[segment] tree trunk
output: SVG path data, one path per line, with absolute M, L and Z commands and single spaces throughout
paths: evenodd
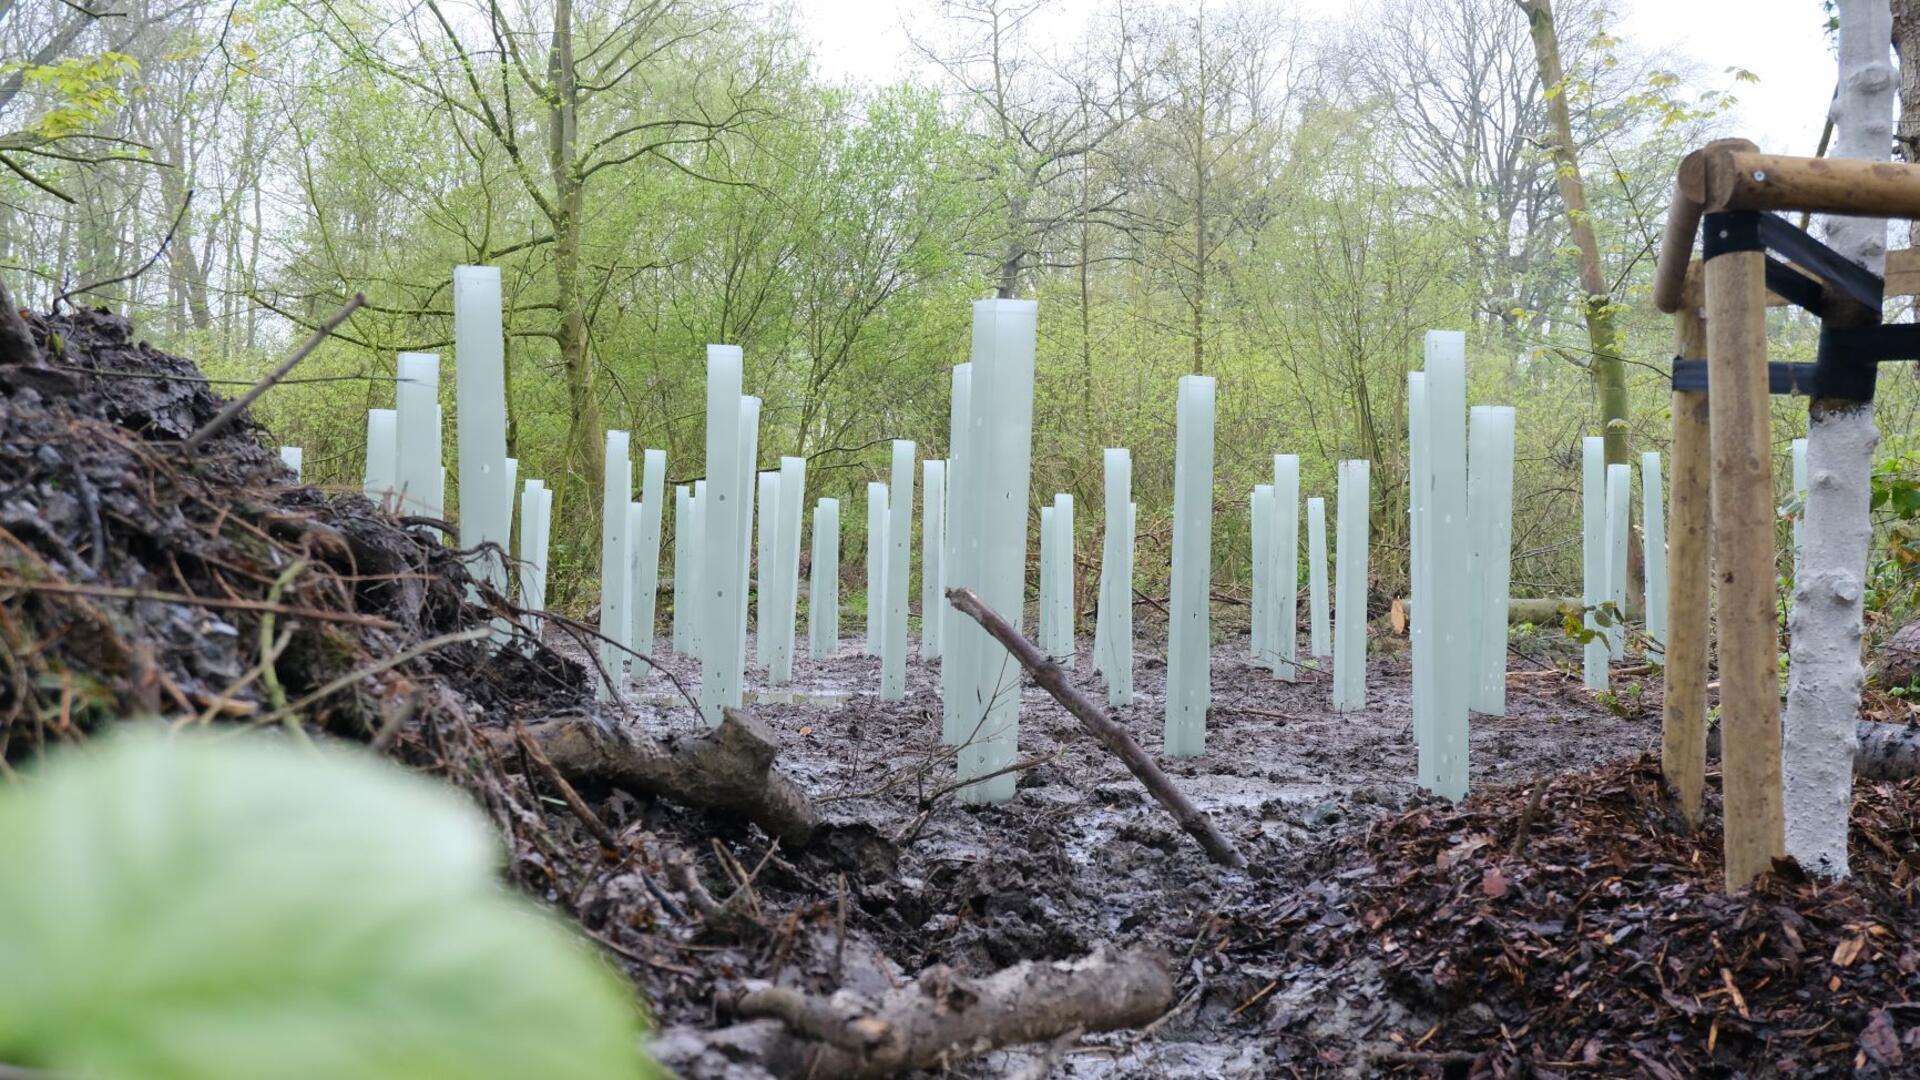
M 1787 852 L 1811 871 L 1837 877 L 1848 874 L 1847 836 L 1856 741 L 1855 723 L 1866 676 L 1861 661 L 1862 611 L 1867 553 L 1871 541 L 1870 494 L 1873 457 L 1878 437 L 1871 404 L 1817 398 L 1810 403 L 1808 474 L 1801 566 L 1791 614 L 1790 670 L 1783 749 Z M 1885 161 L 1890 154 L 1894 75 L 1888 56 L 1893 27 L 1887 0 L 1839 0 L 1839 88 L 1833 102 L 1834 157 Z M 1837 252 L 1877 274 L 1884 271 L 1887 221 L 1846 217 L 1827 220 L 1827 241 Z
M 599 517 L 604 466 L 601 416 L 597 399 L 581 280 L 584 185 L 576 158 L 579 95 L 573 57 L 573 0 L 557 0 L 554 16 L 554 40 L 550 51 L 549 164 L 555 188 L 553 217 L 556 299 L 559 317 L 556 339 L 565 374 L 570 405 L 565 486 L 562 497 L 584 498 L 593 513 L 574 516 L 574 520 L 595 520 Z
M 1566 97 L 1567 82 L 1560 56 L 1551 0 L 1515 0 L 1528 20 L 1546 104 L 1558 189 L 1568 214 L 1570 232 L 1578 253 L 1579 280 L 1583 295 L 1581 305 L 1589 336 L 1590 369 L 1596 387 L 1607 464 L 1631 464 L 1627 422 L 1628 404 L 1625 370 L 1615 314 L 1617 307 L 1608 287 L 1586 197 Z M 1629 594 L 1643 590 L 1644 568 L 1638 535 L 1629 531 Z

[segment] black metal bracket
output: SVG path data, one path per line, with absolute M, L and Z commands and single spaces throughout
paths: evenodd
M 1703 257 L 1707 260 L 1737 252 L 1764 252 L 1766 289 L 1823 320 L 1817 360 L 1811 364 L 1769 363 L 1769 391 L 1775 395 L 1791 394 L 1865 402 L 1873 400 L 1879 362 L 1897 360 L 1920 360 L 1920 325 L 1883 326 L 1879 323 L 1884 299 L 1884 279 L 1848 260 L 1800 228 L 1773 214 L 1755 211 L 1732 211 L 1704 214 L 1701 223 Z M 1675 358 L 1672 387 L 1682 392 L 1707 390 L 1705 361 Z M 1826 324 L 1836 315 L 1849 325 L 1834 327 Z
M 1703 257 L 1708 260 L 1724 254 L 1746 251 L 1767 252 L 1767 287 L 1793 304 L 1823 317 L 1830 304 L 1827 290 L 1872 312 L 1880 311 L 1884 296 L 1884 281 L 1776 214 L 1754 211 L 1730 211 L 1705 214 L 1701 222 Z

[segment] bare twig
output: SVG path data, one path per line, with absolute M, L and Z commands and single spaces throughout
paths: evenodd
M 193 189 L 188 189 L 175 218 L 161 242 L 149 258 L 131 272 L 119 276 L 66 290 L 55 297 L 50 309 L 57 311 L 60 305 L 71 297 L 116 284 L 124 283 L 138 278 L 154 265 L 170 246 L 190 206 L 194 193 Z
M 1245 867 L 1245 860 L 1205 814 L 1196 808 L 1128 734 L 1104 710 L 1066 680 L 1060 668 L 969 589 L 955 587 L 945 591 L 949 602 L 958 610 L 972 617 L 1018 661 L 1050 695 L 1117 756 L 1186 832 L 1193 835 L 1214 862 L 1231 867 Z
M 276 367 L 245 393 L 232 401 L 205 425 L 190 436 L 182 446 L 182 452 L 191 454 L 210 438 L 222 430 L 264 393 L 278 383 L 309 355 L 340 325 L 365 302 L 364 294 L 356 293 L 342 308 L 329 318 L 290 356 Z

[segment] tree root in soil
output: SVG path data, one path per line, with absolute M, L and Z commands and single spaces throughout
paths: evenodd
M 734 815 L 757 824 L 790 851 L 807 846 L 819 824 L 818 812 L 797 784 L 774 766 L 778 743 L 759 721 L 730 708 L 719 727 L 706 735 L 655 740 L 628 738 L 585 718 L 531 724 L 526 730 L 554 767 L 569 782 L 613 786 L 637 795 L 669 799 L 687 806 Z

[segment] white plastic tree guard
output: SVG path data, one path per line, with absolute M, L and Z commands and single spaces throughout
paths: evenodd
M 1793 581 L 1795 592 L 1801 579 L 1805 505 L 1808 493 L 1808 439 L 1796 438 L 1790 443 L 1790 473 L 1795 505 L 1791 524 Z M 296 465 L 295 470 L 297 477 L 299 471 Z
M 1631 499 L 1631 467 L 1623 463 L 1608 465 L 1606 471 L 1606 520 L 1607 598 L 1616 613 L 1606 634 L 1610 658 L 1617 661 L 1624 657 L 1626 634 L 1625 620 L 1628 569 L 1629 511 Z
M 460 501 L 459 542 L 462 548 L 474 552 L 505 552 L 511 549 L 510 517 L 513 489 L 506 473 L 506 410 L 501 272 L 497 266 L 455 266 L 452 287 L 457 436 L 457 460 Z M 506 567 L 499 555 L 478 555 L 477 576 L 504 593 L 507 579 Z
M 777 601 L 774 607 L 775 620 L 771 654 L 763 659 L 768 668 L 770 685 L 781 686 L 791 683 L 798 604 L 798 578 L 806 478 L 806 458 L 784 455 L 780 462 L 780 484 L 779 527 L 775 548 Z
M 1410 629 L 1412 724 L 1418 755 L 1417 778 L 1423 782 L 1428 775 L 1434 740 L 1431 729 L 1434 716 L 1434 665 L 1437 659 L 1430 645 L 1430 626 L 1435 614 L 1432 592 L 1435 579 L 1429 564 L 1432 554 L 1429 505 L 1432 498 L 1432 469 L 1426 372 L 1410 372 L 1407 377 L 1408 393 L 1409 473 L 1409 577 L 1413 609 Z
M 1042 504 L 1039 511 L 1040 524 L 1039 541 L 1038 597 L 1035 632 L 1040 650 L 1051 657 L 1055 654 L 1056 634 L 1054 625 L 1056 617 L 1056 602 L 1054 594 L 1057 578 L 1053 565 L 1058 555 L 1055 527 L 1056 507 Z
M 1368 565 L 1370 461 L 1364 460 L 1340 461 L 1337 471 L 1336 607 L 1334 613 L 1334 674 L 1332 707 L 1339 712 L 1358 711 L 1366 706 L 1366 600 Z
M 1609 685 L 1609 645 L 1595 612 L 1607 598 L 1608 561 L 1605 542 L 1606 478 L 1603 437 L 1587 436 L 1582 441 L 1583 567 L 1583 605 L 1586 609 L 1584 627 L 1591 636 L 1583 651 L 1583 683 L 1588 689 L 1605 690 Z
M 930 458 L 922 463 L 922 568 L 920 653 L 923 660 L 937 659 L 941 652 L 941 635 L 945 625 L 944 613 L 947 607 L 942 590 L 945 541 L 945 521 L 946 461 Z
M 755 600 L 755 656 L 762 665 L 766 665 L 772 649 L 773 628 L 776 622 L 777 588 L 774 582 L 777 575 L 775 551 L 778 537 L 780 490 L 780 474 L 776 471 L 758 472 L 757 501 L 758 534 L 755 564 L 754 592 Z
M 811 574 L 809 594 L 809 656 L 815 660 L 823 660 L 833 655 L 838 649 L 839 629 L 839 500 L 832 498 L 821 498 L 815 508 L 811 560 Z
M 685 656 L 691 649 L 687 609 L 689 602 L 690 569 L 692 498 L 691 485 L 677 485 L 675 489 L 675 511 L 673 521 L 672 587 L 673 591 L 670 643 L 674 653 Z
M 1117 707 L 1131 704 L 1133 663 L 1132 594 L 1133 534 L 1131 492 L 1131 456 L 1126 448 L 1106 448 L 1103 455 L 1105 520 L 1095 647 L 1097 667 L 1107 687 L 1109 704 Z
M 703 479 L 695 481 L 689 504 L 687 583 L 687 634 L 689 655 L 699 658 L 704 657 L 702 642 L 710 620 L 703 609 L 703 601 L 710 595 L 704 588 L 705 565 L 707 561 L 706 534 L 706 510 L 711 498 L 707 493 L 707 482 Z
M 1663 662 L 1667 628 L 1667 565 L 1665 519 L 1665 500 L 1660 454 L 1648 450 L 1641 455 L 1643 541 L 1645 569 L 1644 616 L 1648 660 Z
M 657 600 L 667 455 L 665 449 L 649 448 L 642 452 L 640 518 L 634 544 L 634 568 L 630 582 L 632 598 L 632 628 L 629 635 L 631 647 L 650 658 L 655 651 Z M 635 674 L 643 684 L 652 673 L 652 664 L 638 664 Z
M 521 607 L 535 612 L 544 610 L 550 522 L 551 494 L 541 479 L 527 479 L 520 498 L 519 545 L 517 551 Z M 542 632 L 544 621 L 539 615 L 528 615 L 526 621 L 530 629 L 537 638 Z
M 946 485 L 945 528 L 942 568 L 942 587 L 957 581 L 956 572 L 960 559 L 959 547 L 966 530 L 954 521 L 961 503 L 963 464 L 969 433 L 972 363 L 956 364 L 951 373 L 950 423 L 945 481 Z M 953 643 L 957 624 L 968 620 L 941 597 L 937 607 L 942 625 L 940 683 L 942 702 L 942 745 L 957 745 L 963 739 L 956 731 L 956 713 L 951 704 L 963 698 L 962 686 L 972 687 L 966 680 L 972 677 L 962 664 L 953 659 Z
M 893 440 L 891 482 L 888 491 L 887 551 L 885 569 L 886 614 L 883 630 L 881 697 L 885 700 L 904 700 L 906 689 L 912 536 L 912 514 L 914 503 L 916 444 L 909 440 Z
M 396 485 L 401 497 L 401 513 L 440 517 L 443 509 L 439 496 L 443 487 L 438 396 L 439 358 L 435 353 L 399 353 L 397 360 L 396 405 Z
M 737 707 L 741 700 L 741 668 L 736 660 L 735 637 L 744 642 L 744 626 L 741 622 L 741 573 L 747 553 L 741 534 L 750 497 L 745 478 L 752 463 L 742 466 L 742 352 L 738 346 L 709 345 L 707 355 L 706 478 L 704 491 L 697 492 L 701 530 L 694 556 L 702 563 L 694 606 L 702 621 L 697 644 L 702 670 L 699 698 L 702 713 L 710 728 L 719 726 L 724 707 Z
M 888 518 L 888 492 L 886 483 L 870 481 L 867 486 L 868 505 L 866 575 L 867 579 L 866 614 L 866 639 L 863 645 L 863 655 L 879 657 L 882 648 L 886 610 L 885 594 Z
M 1300 461 L 1298 455 L 1274 455 L 1274 475 L 1269 577 L 1271 583 L 1269 625 L 1272 652 L 1272 672 L 1276 679 L 1292 682 L 1298 679 L 1298 559 L 1299 537 Z
M 303 451 L 301 447 L 293 446 L 281 446 L 278 451 L 279 460 L 293 472 L 296 481 L 301 480 L 302 474 Z
M 743 395 L 740 400 L 740 489 L 744 496 L 741 501 L 738 539 L 740 556 L 737 566 L 737 591 L 733 670 L 743 681 L 748 649 L 748 606 L 751 559 L 753 551 L 755 505 L 753 498 L 757 457 L 759 420 L 761 401 L 758 397 Z
M 600 661 L 605 677 L 597 683 L 597 691 L 602 701 L 616 696 L 624 686 L 625 652 L 630 626 L 627 610 L 628 594 L 626 578 L 630 560 L 628 530 L 630 517 L 631 487 L 630 443 L 628 431 L 610 430 L 606 433 L 601 558 L 601 587 L 599 631 L 605 640 L 600 643 Z
M 1475 406 L 1469 412 L 1468 509 L 1470 539 L 1470 622 L 1471 672 L 1468 704 L 1471 711 L 1493 716 L 1506 715 L 1506 661 L 1511 555 L 1513 471 L 1516 414 L 1511 406 Z
M 1273 484 L 1256 484 L 1250 498 L 1250 539 L 1252 566 L 1250 649 L 1251 659 L 1258 665 L 1271 666 L 1275 663 L 1275 649 L 1272 641 L 1274 608 L 1272 595 L 1274 563 L 1272 531 L 1275 521 Z
M 1425 462 L 1413 481 L 1424 489 L 1422 521 L 1414 536 L 1423 553 L 1412 561 L 1416 575 L 1427 575 L 1430 583 L 1415 596 L 1415 614 L 1425 632 L 1414 643 L 1417 667 L 1421 651 L 1427 654 L 1428 694 L 1415 696 L 1416 711 L 1425 705 L 1427 717 L 1415 720 L 1415 733 L 1425 733 L 1420 741 L 1419 783 L 1437 794 L 1457 800 L 1466 794 L 1468 709 L 1472 657 L 1471 594 L 1469 586 L 1471 540 L 1468 525 L 1467 472 L 1467 420 L 1464 334 L 1457 331 L 1428 331 L 1424 342 Z
M 950 572 L 953 584 L 973 590 L 987 605 L 1018 627 L 1023 619 L 1031 462 L 1037 304 L 1031 300 L 977 300 L 973 307 L 971 386 L 963 455 L 955 464 L 959 487 L 952 493 L 951 529 L 959 534 L 959 557 Z M 983 629 L 965 617 L 950 621 L 943 663 L 961 665 L 951 693 L 943 704 L 943 728 L 959 734 L 958 776 L 969 783 L 959 797 L 973 803 L 1000 802 L 1014 797 L 1016 776 L 1006 771 L 1015 761 L 1019 730 L 1021 667 Z
M 369 410 L 365 467 L 363 477 L 363 493 L 378 506 L 387 507 L 398 484 L 397 473 L 398 461 L 397 414 L 395 409 L 376 408 Z
M 1309 651 L 1317 665 L 1323 666 L 1332 656 L 1331 622 L 1329 606 L 1327 542 L 1325 504 L 1324 498 L 1307 499 L 1307 518 L 1309 565 L 1309 600 L 1310 622 Z
M 1175 487 L 1164 744 L 1169 757 L 1194 757 L 1205 751 L 1205 719 L 1210 702 L 1210 555 L 1216 383 L 1210 376 L 1181 376 L 1177 401 Z
M 511 496 L 518 491 L 519 464 L 516 458 L 509 457 L 505 459 L 506 487 L 509 496 L 508 503 L 509 511 L 506 522 L 507 532 L 511 538 L 513 532 L 514 516 L 511 511 L 514 501 Z M 503 546 L 503 551 L 511 549 Z
M 1066 670 L 1075 670 L 1077 663 L 1076 593 L 1077 585 L 1074 499 L 1071 494 L 1057 492 L 1054 502 L 1056 556 L 1054 567 L 1056 582 L 1053 592 L 1055 605 L 1054 627 L 1056 636 L 1055 658 Z

